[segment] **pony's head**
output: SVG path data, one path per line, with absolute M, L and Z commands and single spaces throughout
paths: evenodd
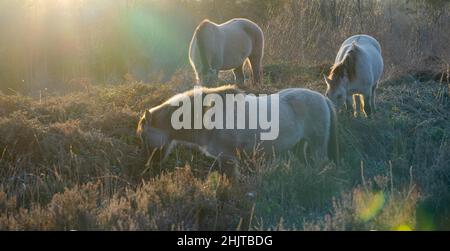
M 344 104 L 347 98 L 347 92 L 348 84 L 355 79 L 356 72 L 355 68 L 356 58 L 355 54 L 356 50 L 355 44 L 352 44 L 352 46 L 342 61 L 333 65 L 330 72 L 329 76 L 324 76 L 324 79 L 327 86 L 326 96 L 331 99 L 339 110 Z
M 327 86 L 326 95 L 335 105 L 339 110 L 343 105 L 344 105 L 347 98 L 347 89 L 348 79 L 345 75 L 339 78 L 331 78 L 324 75 L 324 79 Z
M 164 157 L 166 149 L 168 148 L 170 141 L 169 134 L 164 130 L 158 128 L 154 126 L 154 117 L 151 111 L 146 110 L 144 114 L 141 118 L 138 124 L 137 131 L 137 135 L 140 139 L 142 147 L 144 154 L 148 154 L 149 156 L 161 159 Z

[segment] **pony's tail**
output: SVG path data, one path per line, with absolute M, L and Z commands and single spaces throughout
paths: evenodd
M 200 60 L 202 65 L 200 71 L 202 75 L 207 74 L 211 67 L 210 63 L 207 57 L 206 51 L 208 42 L 207 39 L 208 34 L 207 33 L 207 28 L 210 24 L 211 25 L 209 20 L 205 18 L 199 25 L 196 30 L 196 35 L 198 52 L 200 57 Z
M 330 113 L 330 124 L 328 146 L 328 157 L 335 162 L 335 163 L 338 167 L 340 157 L 338 137 L 338 123 L 336 111 L 332 102 L 327 98 L 326 100 Z

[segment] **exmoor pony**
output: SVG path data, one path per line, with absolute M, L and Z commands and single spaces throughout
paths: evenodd
M 137 135 L 141 140 L 142 146 L 146 154 L 150 156 L 148 163 L 152 161 L 153 156 L 158 156 L 162 161 L 169 155 L 173 146 L 179 144 L 196 147 L 204 152 L 207 156 L 216 158 L 221 169 L 228 175 L 232 177 L 239 177 L 239 172 L 236 164 L 238 151 L 252 152 L 257 148 L 262 150 L 267 156 L 271 156 L 275 153 L 282 153 L 294 148 L 299 143 L 303 144 L 303 153 L 310 152 L 313 159 L 321 161 L 331 159 L 338 165 L 339 151 L 337 133 L 337 118 L 332 102 L 320 93 L 306 89 L 298 88 L 285 89 L 277 93 L 265 96 L 265 104 L 271 106 L 275 101 L 278 114 L 277 118 L 273 109 L 268 109 L 268 114 L 262 114 L 258 108 L 257 117 L 263 116 L 272 120 L 278 119 L 279 134 L 273 140 L 261 140 L 258 135 L 265 130 L 257 127 L 252 129 L 249 125 L 254 122 L 249 114 L 254 104 L 259 108 L 263 105 L 263 97 L 243 93 L 234 86 L 221 86 L 223 87 L 211 88 L 201 87 L 200 91 L 189 91 L 177 95 L 160 105 L 145 111 L 138 124 Z M 178 103 L 183 99 L 188 99 L 193 102 L 198 98 L 202 98 L 209 94 L 215 94 L 219 96 L 226 102 L 236 102 L 230 105 L 234 110 L 232 123 L 239 123 L 239 116 L 245 120 L 245 127 L 240 129 L 228 129 L 224 126 L 220 129 L 215 128 L 189 129 L 183 128 L 173 129 L 173 114 L 179 107 L 172 105 Z M 243 96 L 240 104 L 234 100 L 227 98 L 229 94 Z M 194 112 L 183 114 L 183 119 L 194 120 Z M 207 105 L 201 113 L 207 113 L 211 107 Z M 221 163 L 230 163 L 234 166 L 223 167 Z M 227 124 L 231 118 L 227 116 L 223 123 Z
M 330 98 L 339 110 L 345 103 L 348 110 L 352 109 L 356 112 L 359 109 L 364 110 L 368 117 L 375 111 L 375 92 L 379 81 L 383 72 L 383 62 L 380 45 L 377 40 L 370 36 L 366 35 L 356 35 L 345 40 L 339 50 L 334 64 L 328 77 L 324 76 L 327 87 L 326 96 Z M 364 108 L 361 104 L 361 95 L 364 99 Z M 353 95 L 355 95 L 355 103 L 353 106 Z
M 248 60 L 252 70 L 253 80 L 253 84 L 262 84 L 262 62 L 264 47 L 264 36 L 260 27 L 250 20 L 241 18 L 236 18 L 219 25 L 208 20 L 203 20 L 198 26 L 195 31 L 190 44 L 189 55 L 190 64 L 193 67 L 198 84 L 209 86 L 218 80 L 218 73 L 222 70 L 233 70 L 237 84 L 244 84 L 244 65 Z

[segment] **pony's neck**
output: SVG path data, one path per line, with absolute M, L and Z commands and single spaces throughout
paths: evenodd
M 356 71 L 355 68 L 356 67 L 355 62 L 355 51 L 349 51 L 341 62 L 337 64 L 333 65 L 332 69 L 329 76 L 329 79 L 333 80 L 346 77 L 347 78 L 351 81 L 355 78 Z
M 206 130 L 188 129 L 184 129 L 176 130 L 172 129 L 170 136 L 172 140 L 176 140 L 177 141 L 191 144 L 204 145 L 208 138 L 208 135 L 210 131 Z
M 183 129 L 185 128 L 177 129 L 173 129 L 171 118 L 172 114 L 171 109 L 165 109 L 163 107 L 157 111 L 157 121 L 154 126 L 159 129 L 165 131 L 168 135 L 170 140 L 180 141 L 190 143 L 198 143 L 199 140 L 203 138 L 204 130 L 190 129 Z

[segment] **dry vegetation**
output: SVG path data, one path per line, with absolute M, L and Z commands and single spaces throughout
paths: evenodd
M 210 166 L 215 162 L 187 149 L 179 147 L 166 165 L 149 170 L 145 168 L 145 159 L 140 153 L 134 132 L 139 114 L 145 107 L 149 107 L 182 90 L 190 88 L 190 84 L 183 81 L 182 74 L 168 84 L 131 84 L 112 86 L 90 86 L 90 91 L 76 91 L 63 96 L 48 94 L 40 99 L 21 96 L 0 96 L 0 148 L 2 152 L 0 160 L 0 229 L 103 229 L 125 230 L 136 229 L 167 230 L 174 229 L 324 229 L 328 230 L 355 229 L 449 229 L 450 177 L 450 119 L 447 83 L 440 83 L 433 80 L 420 81 L 410 76 L 387 80 L 382 84 L 378 98 L 380 112 L 372 119 L 340 117 L 341 144 L 343 149 L 343 165 L 339 170 L 304 166 L 293 153 L 270 160 L 262 158 L 258 153 L 242 157 L 241 166 L 245 174 L 239 186 L 233 186 Z M 290 82 L 289 86 L 305 86 L 322 91 L 323 85 L 320 79 L 321 67 L 302 69 L 304 82 Z M 284 86 L 279 82 L 266 85 L 267 89 L 276 90 Z M 266 69 L 268 83 L 272 66 Z
M 386 73 L 377 96 L 378 111 L 373 118 L 339 116 L 339 128 L 343 162 L 341 168 L 304 166 L 294 153 L 267 159 L 256 152 L 240 159 L 243 176 L 238 185 L 232 184 L 215 170 L 214 161 L 193 150 L 177 147 L 167 163 L 146 168 L 135 134 L 138 119 L 143 110 L 159 103 L 176 93 L 192 88 L 192 70 L 182 66 L 166 84 L 156 80 L 146 84 L 135 80 L 135 76 L 126 75 L 122 84 L 95 84 L 82 78 L 64 82 L 54 89 L 34 88 L 30 97 L 10 88 L 0 92 L 0 230 L 266 230 L 270 229 L 293 230 L 450 230 L 450 89 L 448 36 L 450 11 L 444 1 L 416 1 L 415 12 L 400 1 L 316 1 L 286 1 L 270 10 L 262 25 L 266 33 L 265 85 L 257 89 L 245 87 L 248 91 L 270 93 L 286 87 L 305 87 L 324 92 L 322 74 L 327 72 L 341 41 L 348 35 L 361 32 L 372 34 L 380 40 L 386 62 Z M 101 74 L 117 68 L 111 60 Z M 223 12 L 218 21 L 229 17 Z M 335 9 L 334 15 L 321 15 Z M 38 74 L 26 72 L 31 77 Z M 70 73 L 70 65 L 64 65 Z

